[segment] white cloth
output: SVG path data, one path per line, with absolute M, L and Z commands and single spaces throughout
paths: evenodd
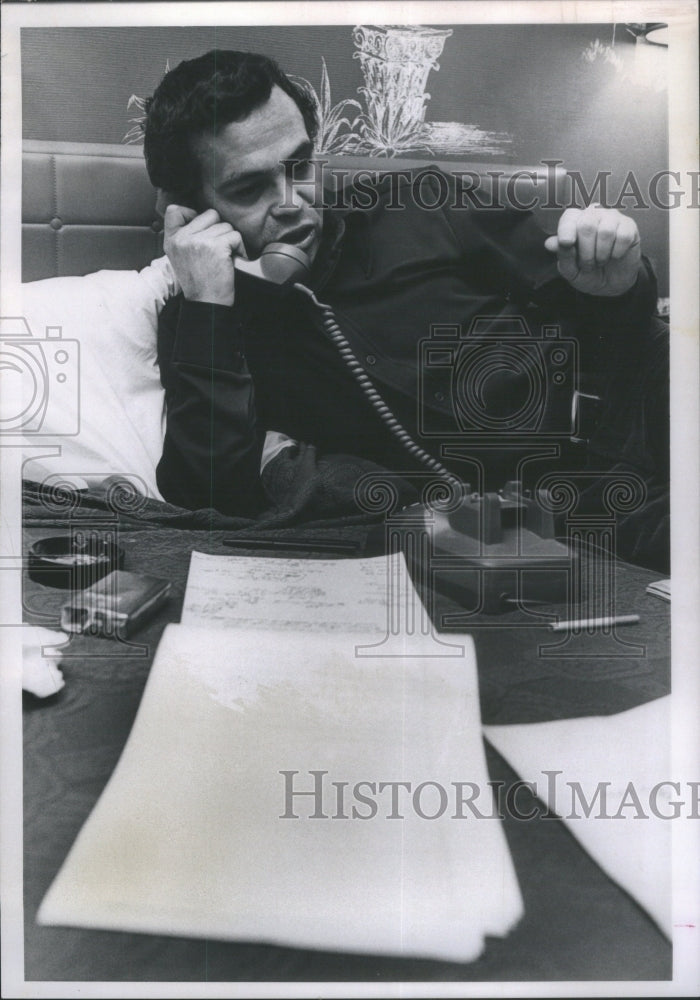
M 165 426 L 164 394 L 157 364 L 157 321 L 162 305 L 179 289 L 168 259 L 163 256 L 141 271 L 102 271 L 80 277 L 52 278 L 22 285 L 23 313 L 34 339 L 46 342 L 46 327 L 61 327 L 61 340 L 69 343 L 70 363 L 64 366 L 71 384 L 75 385 L 78 414 L 78 434 L 62 434 L 63 414 L 52 404 L 51 381 L 56 374 L 49 363 L 47 388 L 49 399 L 41 429 L 41 443 L 60 445 L 60 456 L 34 458 L 25 466 L 24 475 L 42 482 L 56 475 L 79 486 L 114 475 L 130 476 L 138 491 L 160 499 L 154 472 L 161 455 Z M 36 437 L 26 436 L 27 444 L 37 444 Z
M 62 673 L 58 667 L 61 654 L 56 648 L 67 641 L 67 634 L 36 626 L 23 628 L 22 637 L 22 688 L 41 699 L 55 694 L 63 688 L 65 683 Z

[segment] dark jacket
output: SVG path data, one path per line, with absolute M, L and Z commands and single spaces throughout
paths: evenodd
M 416 206 L 406 188 L 401 211 L 388 208 L 392 195 L 389 185 L 380 183 L 371 208 L 326 210 L 324 236 L 308 284 L 321 302 L 329 304 L 354 354 L 396 417 L 417 442 L 477 488 L 493 488 L 514 475 L 515 464 L 528 450 L 544 454 L 532 467 L 535 476 L 547 462 L 586 463 L 591 457 L 570 444 L 572 391 L 576 384 L 600 389 L 610 377 L 610 359 L 624 366 L 626 353 L 647 338 L 656 299 L 655 281 L 649 265 L 642 265 L 636 286 L 619 299 L 594 298 L 577 293 L 558 276 L 554 256 L 543 248 L 545 236 L 529 212 L 453 207 L 450 199 L 434 211 Z M 159 324 L 159 360 L 167 403 L 167 434 L 158 473 L 158 485 L 166 499 L 190 508 L 211 506 L 229 513 L 255 513 L 266 504 L 259 473 L 264 434 L 269 428 L 317 446 L 319 453 L 352 453 L 399 471 L 413 471 L 417 465 L 382 422 L 324 332 L 321 314 L 303 293 L 294 289 L 284 297 L 238 281 L 234 308 L 188 302 L 179 296 L 165 306 Z M 612 425 L 605 441 L 608 465 L 624 455 L 631 429 Z

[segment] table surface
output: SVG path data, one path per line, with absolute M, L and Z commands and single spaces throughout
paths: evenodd
M 643 910 L 599 869 L 560 821 L 504 819 L 504 829 L 525 901 L 525 917 L 506 939 L 490 938 L 482 957 L 468 964 L 311 951 L 265 945 L 38 926 L 35 917 L 39 904 L 114 769 L 131 728 L 160 635 L 167 624 L 179 620 L 191 550 L 231 555 L 221 540 L 228 533 L 152 528 L 120 532 L 126 568 L 171 579 L 174 586 L 168 604 L 127 643 L 87 636 L 73 636 L 63 658 L 64 690 L 43 702 L 25 695 L 24 824 L 25 976 L 27 980 L 226 982 L 267 981 L 470 981 L 663 980 L 671 977 L 671 946 Z M 640 625 L 625 631 L 624 640 L 642 646 L 631 657 L 629 647 L 612 648 L 609 635 L 580 636 L 556 656 L 543 654 L 542 646 L 562 639 L 532 625 L 536 620 L 519 610 L 495 617 L 466 614 L 446 598 L 438 597 L 432 615 L 443 631 L 471 631 L 477 644 L 482 720 L 489 724 L 527 722 L 621 711 L 669 693 L 669 605 L 645 594 L 645 586 L 659 575 L 621 564 L 615 578 L 619 610 L 640 613 Z M 25 621 L 56 628 L 66 593 L 24 579 Z M 518 778 L 504 760 L 486 744 L 490 779 L 509 785 Z M 30 528 L 25 533 L 25 545 L 57 531 Z M 562 608 L 536 608 L 548 617 Z M 523 812 L 531 804 L 521 797 Z

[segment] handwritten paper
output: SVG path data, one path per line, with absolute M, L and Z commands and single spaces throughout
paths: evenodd
M 196 551 L 192 553 L 181 624 L 195 624 L 204 620 L 211 625 L 321 633 L 340 631 L 377 633 L 386 631 L 389 585 L 401 573 L 408 577 L 402 554 L 361 559 L 319 560 L 207 555 Z
M 499 819 L 478 819 L 460 804 L 455 782 L 473 782 L 485 789 L 488 778 L 481 739 L 475 656 L 470 638 L 461 635 L 463 656 L 434 657 L 426 637 L 414 637 L 411 657 L 355 657 L 352 636 L 212 628 L 201 624 L 169 626 L 161 641 L 133 730 L 117 768 L 44 901 L 38 917 L 41 923 L 264 942 L 307 948 L 470 961 L 482 951 L 485 935 L 505 935 L 522 915 L 522 901 Z M 288 603 L 295 586 L 287 581 L 283 587 Z

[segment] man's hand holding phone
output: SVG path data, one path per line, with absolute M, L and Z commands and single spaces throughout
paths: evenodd
M 212 208 L 200 213 L 191 208 L 171 203 L 164 213 L 164 248 L 187 300 L 233 306 L 235 290 L 234 266 L 233 259 L 234 255 L 246 256 L 241 235 L 227 222 L 222 222 L 218 213 Z

